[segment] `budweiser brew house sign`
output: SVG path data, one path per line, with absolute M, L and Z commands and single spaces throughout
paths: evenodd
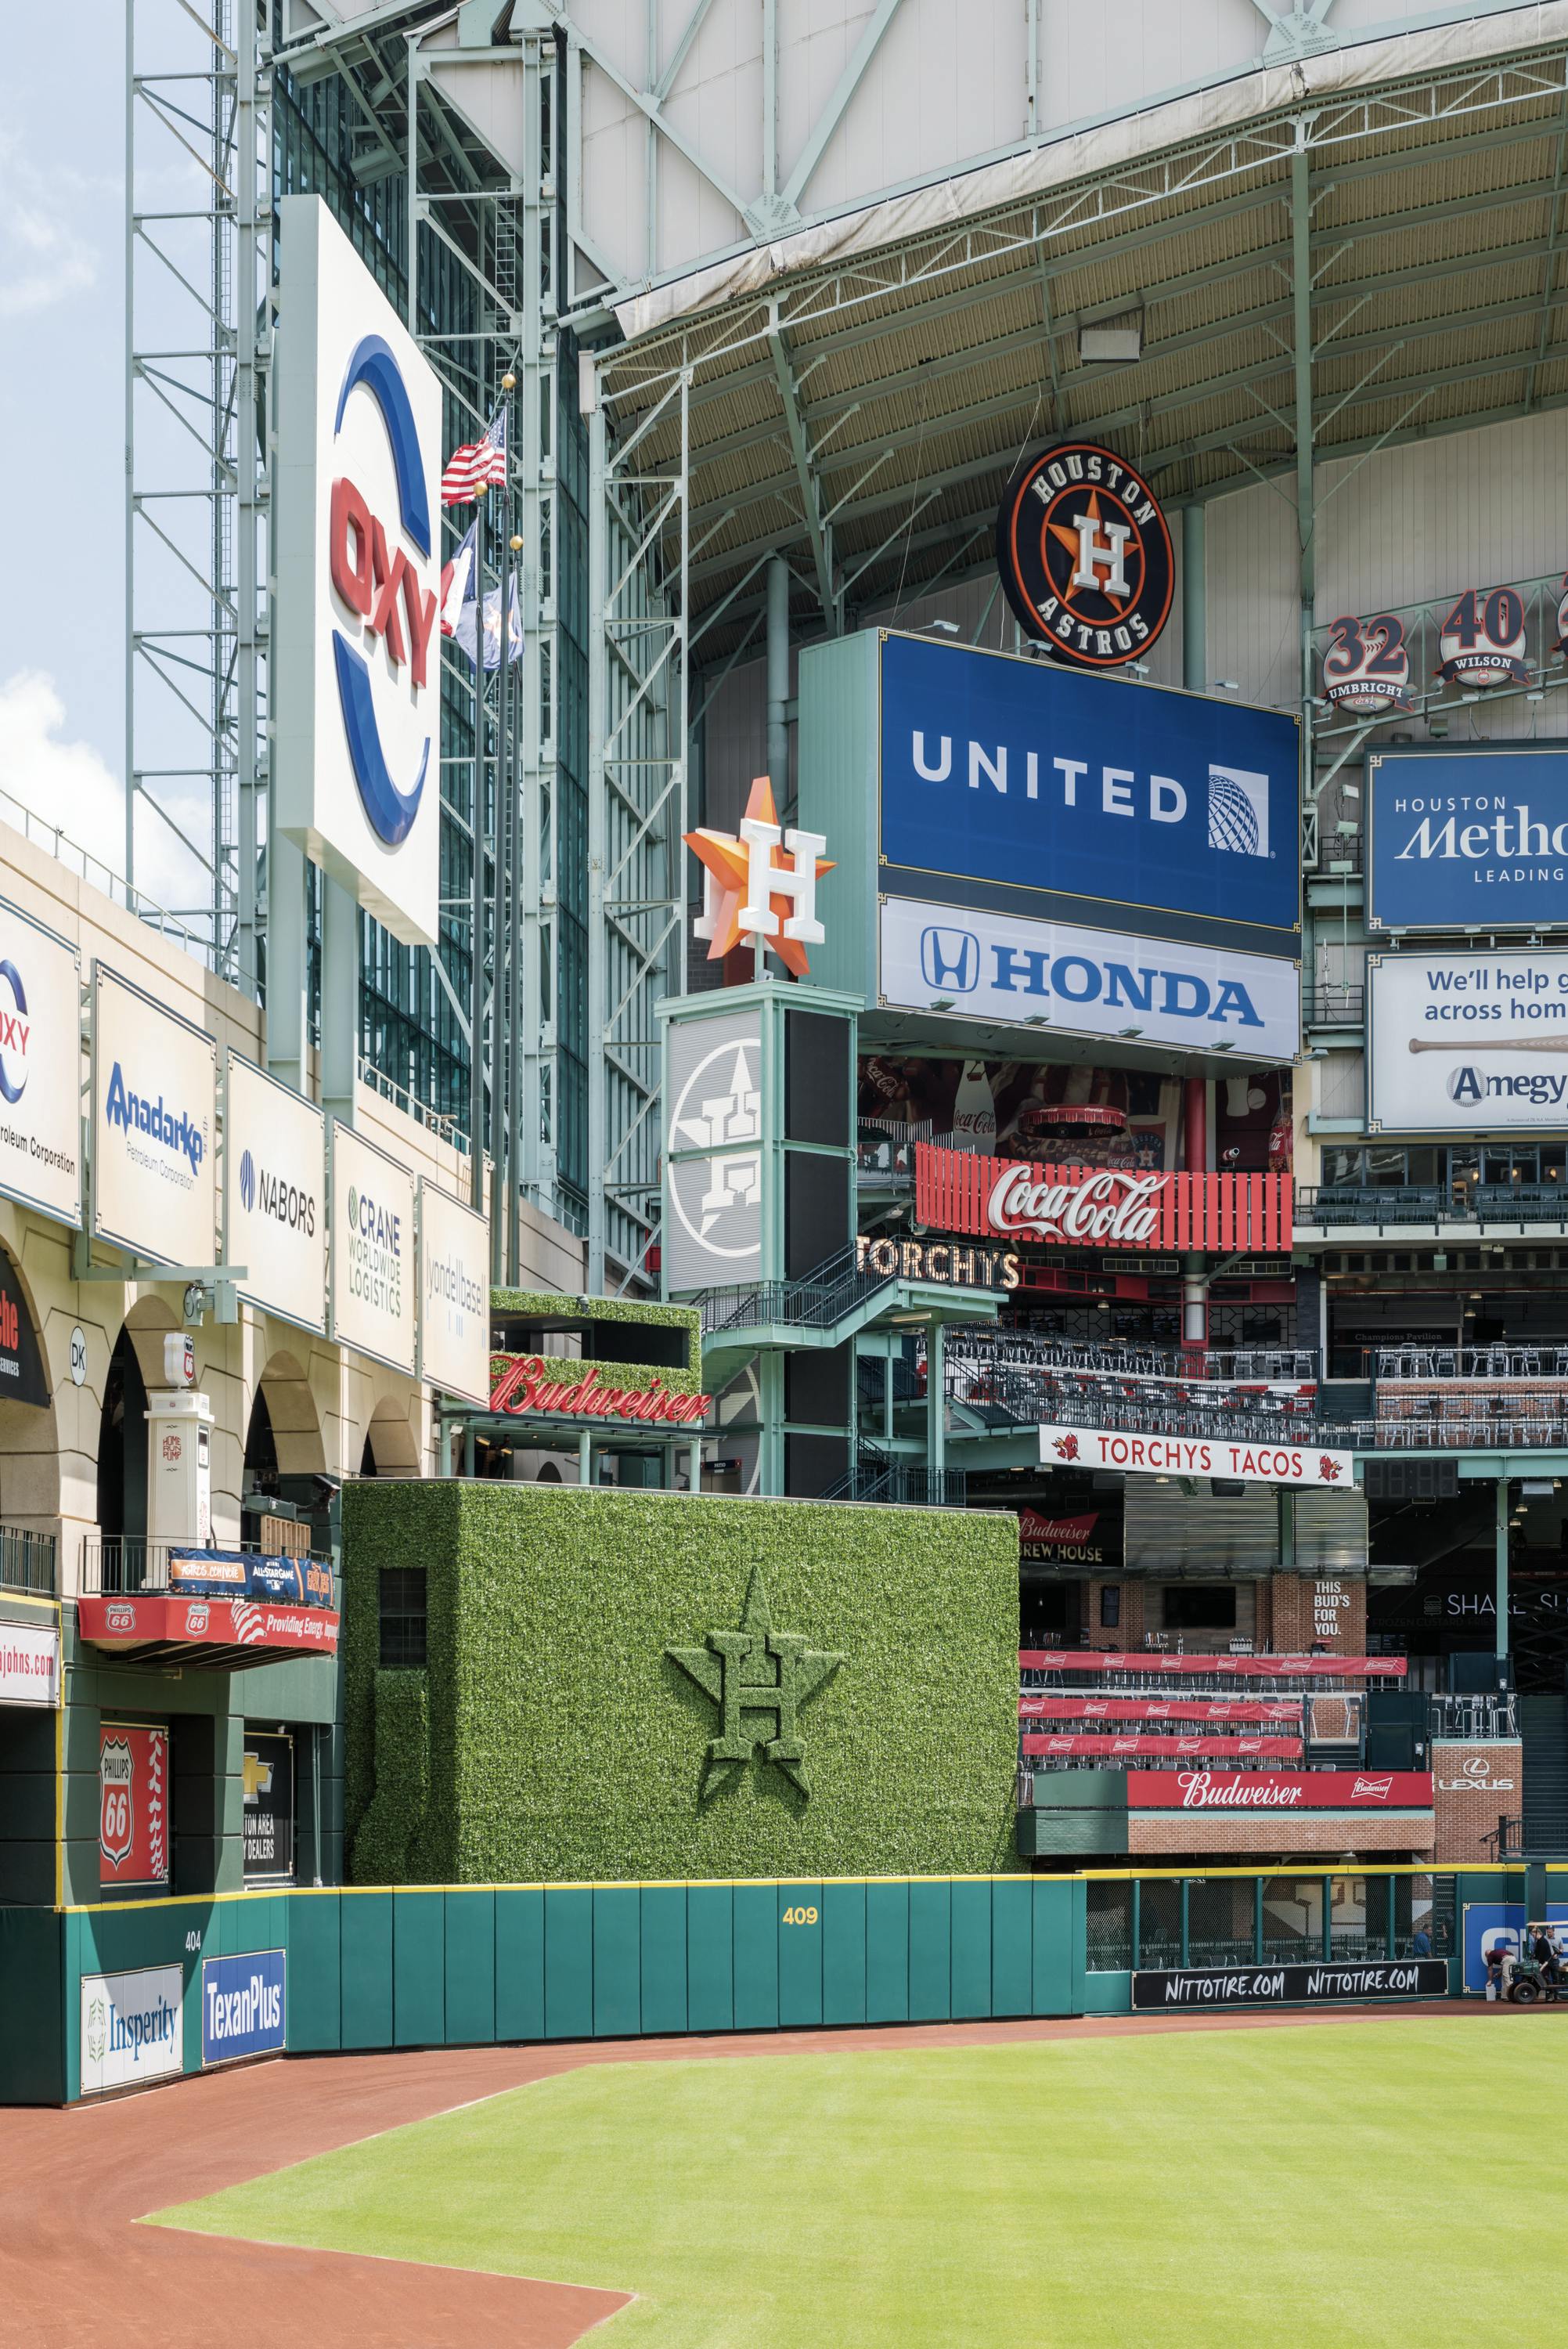
M 1263 1174 L 1187 1174 L 1123 1168 L 1064 1167 L 1025 1161 L 999 1161 L 981 1154 L 920 1143 L 916 1150 L 916 1216 L 929 1228 L 999 1237 L 1009 1243 L 1106 1249 L 1239 1248 L 1282 1253 L 1292 1246 L 1292 1183 L 1288 1175 Z

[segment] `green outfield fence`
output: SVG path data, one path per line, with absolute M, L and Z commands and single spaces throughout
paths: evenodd
M 298 2054 L 1128 2012 L 1130 1974 L 1089 1961 L 1086 1889 L 1105 1877 L 996 1877 L 343 1889 L 297 1889 L 99 1904 L 60 1909 L 0 1908 L 0 2103 L 65 2104 L 82 2095 L 83 1980 L 179 1967 L 178 2070 L 202 2069 L 201 1970 L 208 1960 L 283 1952 L 286 2053 Z M 1505 1898 L 1512 1870 L 1462 1878 L 1463 1899 Z M 1129 1882 L 1176 1885 L 1175 1873 L 1128 1872 Z

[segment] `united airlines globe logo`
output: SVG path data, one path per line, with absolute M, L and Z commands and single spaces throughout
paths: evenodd
M 1172 544 L 1163 512 L 1140 473 L 1114 452 L 1093 442 L 1057 443 L 1023 466 L 1010 482 L 997 515 L 995 544 L 1002 585 L 1022 627 L 1055 657 L 1076 666 L 1107 669 L 1135 660 L 1155 642 L 1170 616 L 1174 579 Z
M 1270 854 L 1268 778 L 1266 774 L 1212 765 L 1209 773 L 1208 805 L 1208 845 L 1212 849 L 1251 857 L 1265 857 Z
M 244 1212 L 248 1215 L 253 1211 L 256 1191 L 256 1169 L 252 1153 L 247 1148 L 242 1154 L 239 1172 L 240 1195 Z

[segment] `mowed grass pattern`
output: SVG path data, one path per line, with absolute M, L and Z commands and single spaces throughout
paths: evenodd
M 1568 2025 L 1553 2012 L 1522 2018 L 1488 2012 L 1432 2019 L 987 2044 L 592 2064 L 159 2214 L 158 2223 L 272 2241 L 450 2264 L 635 2292 L 639 2298 L 603 2328 L 606 2349 L 1305 2349 L 1370 2339 L 1470 2349 L 1480 2339 L 1536 2337 L 1565 2273 L 1568 2207 L 1557 2147 L 1568 2070 Z

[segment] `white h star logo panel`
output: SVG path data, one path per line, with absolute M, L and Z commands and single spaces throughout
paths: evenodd
M 674 1292 L 735 1280 L 761 1255 L 763 1190 L 761 1038 L 755 1014 L 736 1014 L 673 1027 L 668 1048 L 669 1114 L 666 1183 L 669 1209 L 665 1224 L 667 1284 Z
M 1071 583 L 1074 587 L 1098 588 L 1107 595 L 1125 599 L 1130 592 L 1125 571 L 1125 551 L 1132 532 L 1129 524 L 1114 521 L 1102 522 L 1096 514 L 1075 514 L 1072 521 L 1078 536 L 1078 558 Z

